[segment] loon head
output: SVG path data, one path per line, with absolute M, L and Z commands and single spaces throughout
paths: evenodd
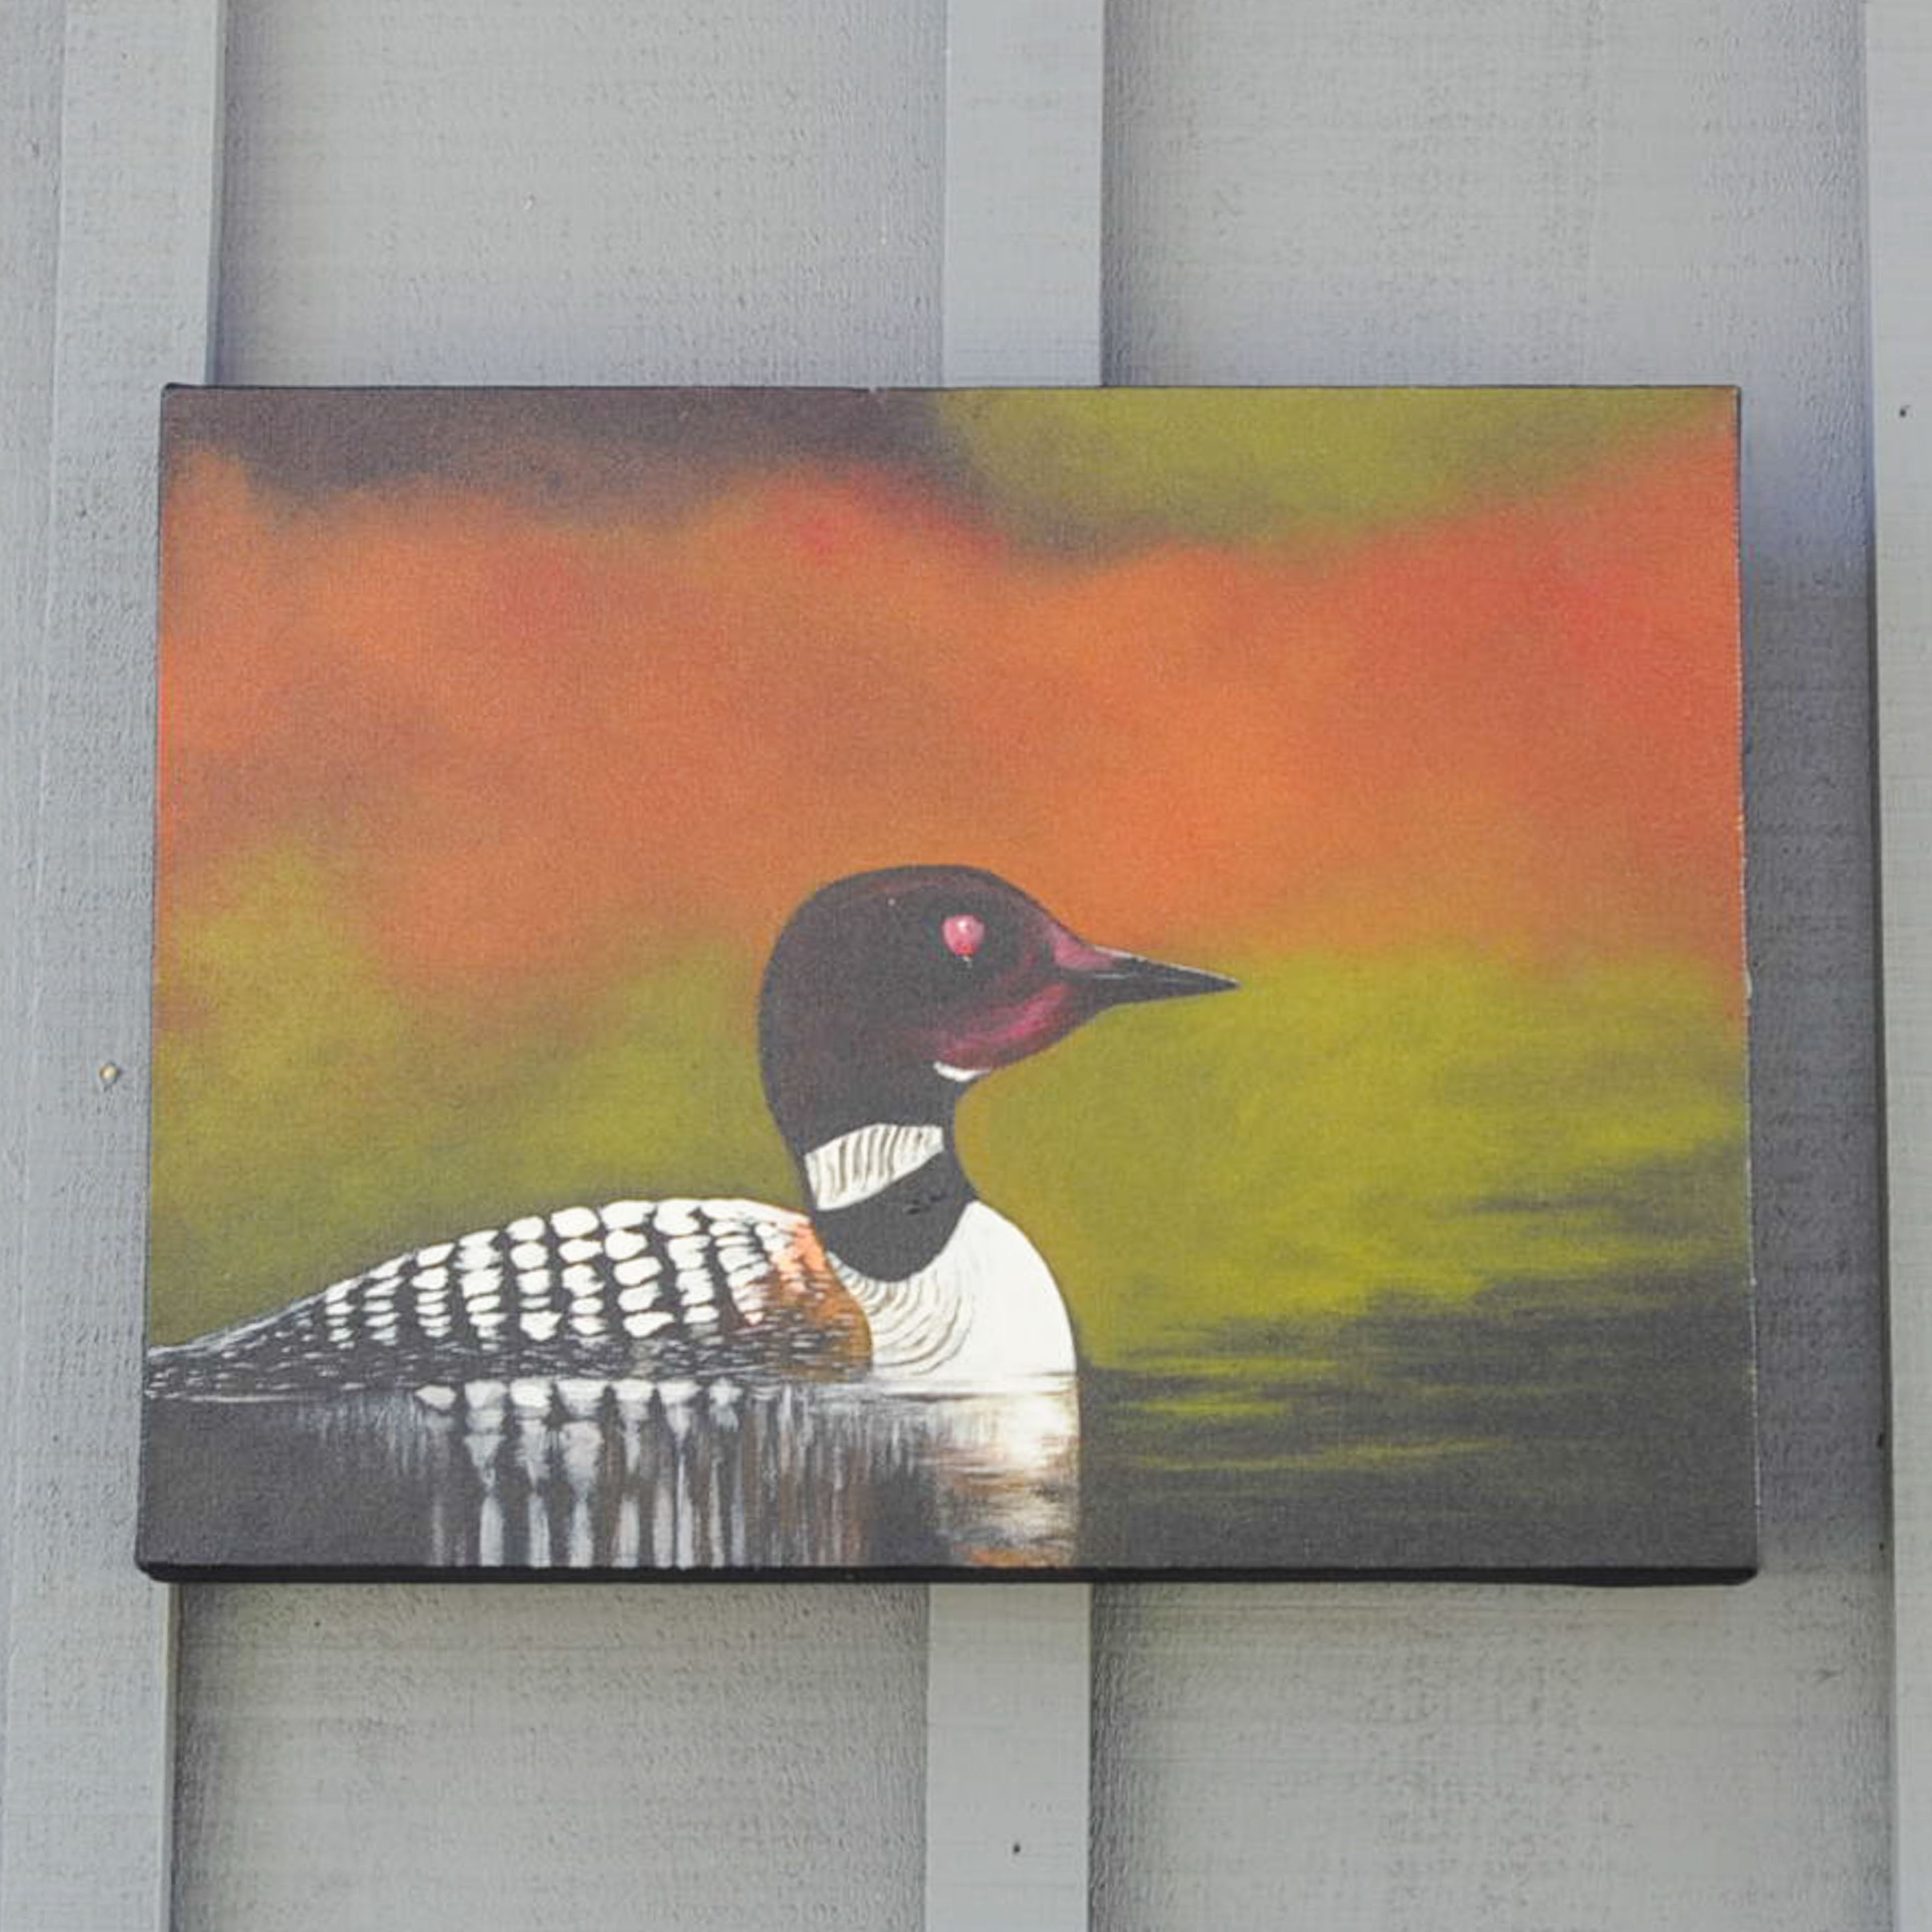
M 959 1092 L 976 1078 L 1042 1049 L 1109 1006 L 1228 989 L 1236 982 L 1215 974 L 1162 963 L 1090 943 L 1074 933 L 1030 896 L 991 872 L 963 866 L 920 866 L 861 872 L 821 888 L 796 911 L 777 938 L 764 978 L 760 1008 L 760 1064 L 768 1103 L 795 1154 L 872 1122 L 950 1124 Z

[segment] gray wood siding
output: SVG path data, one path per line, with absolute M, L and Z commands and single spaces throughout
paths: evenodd
M 1743 388 L 1750 921 L 1766 1574 L 1734 1594 L 1583 1596 L 1560 1590 L 1222 1592 L 1191 1586 L 1106 1592 L 1096 1621 L 1096 1871 L 1109 1928 L 1292 1925 L 1622 1929 L 1874 1928 L 1887 1923 L 1888 1647 L 1870 862 L 1867 442 L 1859 15 L 1843 4 L 1487 0 L 1450 10 L 1385 0 L 1279 9 L 1258 0 L 1125 0 L 1111 20 L 1110 381 L 1732 381 Z
M 1324 1932 L 1874 1932 L 1887 1922 L 1890 1666 L 1878 1276 L 1868 752 L 1868 514 L 1859 14 L 1842 0 L 1120 0 L 1109 10 L 1106 224 L 1107 378 L 1116 381 L 1736 381 L 1745 388 L 1752 946 L 1763 1343 L 1766 1574 L 1743 1588 L 1644 1593 L 1508 1588 L 1136 1586 L 1096 1592 L 1094 1623 L 1094 1924 L 1151 1932 L 1302 1925 Z M 146 584 L 129 572 L 152 484 L 123 444 L 152 420 L 154 373 L 198 326 L 178 256 L 157 281 L 157 209 L 195 193 L 191 131 L 156 103 L 207 99 L 208 9 L 19 0 L 0 21 L 0 1358 L 7 1358 L 11 1514 L 0 1513 L 5 1700 L 0 1925 L 149 1931 L 159 1922 L 160 1599 L 117 1556 L 131 1513 L 132 1406 L 86 1436 L 52 1433 L 59 1402 L 130 1402 L 137 1290 L 148 711 Z M 232 0 L 215 368 L 245 381 L 928 381 L 939 373 L 945 262 L 944 19 L 938 5 L 834 0 L 388 8 L 373 0 Z M 176 1922 L 186 1930 L 546 1926 L 909 1928 L 920 1922 L 926 1593 L 914 1588 L 609 1591 L 199 1586 L 181 1592 Z M 95 557 L 105 631 L 44 619 Z M 153 342 L 136 310 L 181 283 L 175 340 Z M 66 1444 L 85 1441 L 82 1474 L 50 1480 Z M 128 1077 L 104 1091 L 94 1069 L 118 1058 Z

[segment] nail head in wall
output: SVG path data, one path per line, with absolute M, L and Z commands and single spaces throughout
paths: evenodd
M 117 1064 L 110 1060 L 103 1062 L 98 1070 L 98 1078 L 101 1087 L 104 1089 L 112 1088 L 122 1078 L 123 1069 Z

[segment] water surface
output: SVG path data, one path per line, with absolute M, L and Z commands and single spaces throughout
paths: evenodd
M 1392 1297 L 1356 1319 L 1223 1330 L 1188 1358 L 1084 1372 L 1079 1381 L 1004 1396 L 910 1396 L 865 1383 L 495 1383 L 436 1394 L 362 1392 L 320 1399 L 149 1403 L 145 1560 L 164 1568 L 664 1573 L 998 1569 L 1112 1571 L 1744 1568 L 1752 1559 L 1754 1480 L 1741 1299 L 1726 1280 L 1690 1278 L 1583 1297 L 1548 1283 L 1496 1289 L 1458 1309 Z

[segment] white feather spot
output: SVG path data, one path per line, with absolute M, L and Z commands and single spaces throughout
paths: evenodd
M 453 1407 L 457 1399 L 457 1390 L 447 1386 L 433 1384 L 419 1387 L 414 1391 L 416 1399 L 433 1408 L 440 1411 L 447 1410 Z
M 525 1378 L 509 1384 L 508 1393 L 511 1403 L 518 1408 L 527 1410 L 548 1410 L 550 1402 L 553 1386 L 549 1382 L 533 1378 Z
M 541 1216 L 532 1215 L 522 1217 L 508 1224 L 504 1232 L 514 1242 L 524 1242 L 539 1238 L 546 1232 L 546 1224 Z
M 617 1304 L 620 1310 L 628 1312 L 638 1312 L 651 1306 L 656 1299 L 658 1291 L 654 1284 L 626 1287 L 621 1289 L 617 1297 Z
M 664 1381 L 658 1385 L 657 1392 L 661 1400 L 667 1408 L 688 1403 L 700 1392 L 700 1384 L 686 1378 Z
M 518 1278 L 520 1289 L 526 1298 L 546 1298 L 552 1284 L 553 1278 L 549 1270 L 544 1268 L 536 1268 L 520 1273 Z
M 527 1337 L 540 1341 L 548 1341 L 554 1337 L 562 1318 L 560 1312 L 554 1310 L 526 1310 L 520 1315 L 520 1326 Z
M 603 1244 L 604 1250 L 611 1260 L 620 1262 L 628 1259 L 646 1252 L 647 1246 L 646 1238 L 634 1230 L 620 1230 L 608 1234 Z
M 593 1294 L 578 1296 L 571 1301 L 570 1311 L 574 1315 L 601 1313 L 604 1304 L 600 1296 Z
M 506 1384 L 501 1382 L 477 1379 L 464 1384 L 464 1393 L 466 1401 L 471 1408 L 484 1408 L 500 1405 L 507 1393 Z
M 698 1222 L 690 1202 L 669 1202 L 658 1204 L 653 1219 L 658 1232 L 664 1236 L 695 1234 L 698 1231 Z
M 611 1272 L 620 1286 L 633 1286 L 653 1281 L 661 1272 L 661 1264 L 654 1257 L 641 1256 L 617 1263 Z
M 714 1325 L 718 1322 L 718 1312 L 714 1304 L 688 1304 L 686 1311 L 686 1322 L 691 1328 L 700 1328 Z
M 715 1222 L 733 1220 L 748 1222 L 771 1217 L 775 1211 L 769 1204 L 742 1198 L 718 1197 L 706 1198 L 703 1204 L 707 1215 Z
M 326 1304 L 332 1307 L 339 1306 L 349 1300 L 358 1284 L 358 1277 L 352 1277 L 330 1285 L 324 1292 L 323 1299 Z
M 565 1241 L 559 1246 L 560 1258 L 567 1263 L 580 1264 L 599 1255 L 602 1250 L 602 1241 L 578 1238 Z
M 430 1267 L 446 1262 L 454 1251 L 454 1243 L 446 1241 L 418 1250 L 414 1258 L 419 1266 Z
M 630 1314 L 625 1318 L 622 1325 L 626 1333 L 634 1337 L 641 1339 L 648 1337 L 671 1323 L 674 1318 L 662 1310 Z
M 446 1315 L 426 1313 L 422 1317 L 421 1324 L 424 1334 L 432 1340 L 440 1340 L 447 1337 L 451 1331 L 452 1324 Z
M 676 1280 L 676 1289 L 679 1296 L 687 1308 L 693 1309 L 712 1304 L 714 1297 L 714 1291 L 710 1276 L 700 1270 L 680 1273 Z
M 608 1204 L 602 1210 L 602 1217 L 606 1227 L 614 1229 L 633 1228 L 639 1226 L 650 1214 L 652 1203 L 641 1200 L 626 1199 Z
M 461 1282 L 462 1292 L 466 1299 L 473 1300 L 493 1297 L 502 1281 L 502 1270 L 495 1268 L 479 1268 L 464 1276 Z
M 673 1268 L 682 1271 L 703 1268 L 711 1246 L 707 1238 L 699 1234 L 673 1238 L 666 1242 L 666 1251 Z
M 592 1414 L 599 1406 L 608 1384 L 599 1380 L 583 1378 L 562 1378 L 554 1385 L 568 1409 L 574 1414 Z
M 573 1206 L 553 1214 L 550 1218 L 551 1226 L 560 1237 L 582 1237 L 590 1233 L 599 1226 L 599 1217 L 594 1210 L 580 1206 Z
M 470 1250 L 493 1246 L 500 1232 L 493 1227 L 474 1230 L 459 1238 L 458 1246 L 460 1250 Z
M 563 1268 L 561 1279 L 566 1288 L 580 1292 L 598 1286 L 598 1278 L 596 1270 L 585 1264 L 580 1262 Z
M 512 1266 L 519 1270 L 529 1270 L 543 1267 L 549 1259 L 549 1251 L 543 1244 L 536 1241 L 520 1242 L 511 1250 L 510 1258 Z
M 410 1258 L 406 1256 L 397 1256 L 385 1262 L 370 1271 L 372 1278 L 385 1279 L 393 1276 L 400 1271 Z
M 569 1324 L 573 1331 L 583 1339 L 593 1339 L 604 1333 L 604 1324 L 597 1316 L 586 1314 L 572 1314 Z
M 446 1268 L 438 1266 L 428 1268 L 416 1273 L 412 1278 L 412 1285 L 419 1290 L 434 1290 L 444 1288 L 449 1280 L 449 1270 Z

